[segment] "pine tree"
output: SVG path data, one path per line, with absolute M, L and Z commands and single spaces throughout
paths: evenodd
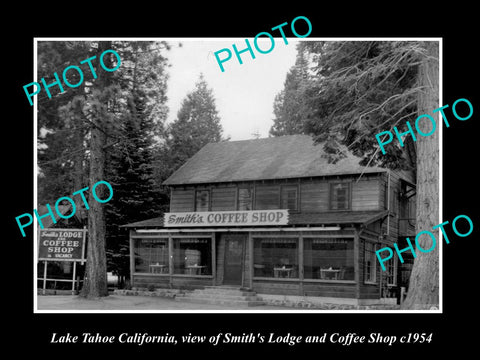
M 55 199 L 88 186 L 90 190 L 98 180 L 108 180 L 109 172 L 104 173 L 105 158 L 108 150 L 115 151 L 121 144 L 126 146 L 124 127 L 128 114 L 133 114 L 132 109 L 142 114 L 142 118 L 148 118 L 143 125 L 144 132 L 151 136 L 162 128 L 166 113 L 166 77 L 164 59 L 161 54 L 166 47 L 165 43 L 107 41 L 109 42 L 46 42 L 39 46 L 39 77 L 45 76 L 47 83 L 54 81 L 45 74 L 52 74 L 68 66 L 95 55 L 97 60 L 93 64 L 98 77 L 94 79 L 86 75 L 82 85 L 76 88 L 69 88 L 63 93 L 55 92 L 50 99 L 39 97 L 39 133 L 47 131 L 47 135 L 39 138 L 39 187 L 40 201 L 50 202 Z M 89 236 L 86 276 L 82 294 L 89 297 L 104 296 L 108 294 L 106 284 L 105 231 L 104 206 L 90 196 L 88 203 L 90 207 L 87 212 L 81 204 L 77 204 L 77 212 L 88 216 Z M 116 50 L 120 55 L 122 66 L 120 71 L 110 72 L 102 71 L 98 62 L 101 54 L 108 49 Z M 113 53 L 103 57 L 106 68 L 112 68 Z M 151 159 L 144 157 L 140 162 L 151 163 Z M 102 198 L 100 186 L 96 194 Z M 71 83 L 77 83 L 79 79 L 70 79 Z M 147 199 L 153 197 L 146 192 Z M 75 197 L 78 201 L 82 202 L 81 197 Z M 140 57 L 140 53 L 149 55 Z M 139 167 L 138 172 L 145 170 Z
M 146 43 L 128 43 L 124 49 L 118 51 L 124 55 L 127 65 L 127 69 L 120 80 L 125 100 L 125 107 L 117 122 L 121 124 L 118 134 L 118 140 L 108 151 L 108 162 L 106 174 L 113 187 L 115 195 L 106 207 L 107 232 L 107 259 L 109 269 L 117 273 L 123 280 L 129 273 L 129 239 L 127 231 L 119 226 L 129 223 L 159 216 L 168 202 L 164 194 L 159 192 L 155 182 L 153 167 L 153 153 L 155 149 L 154 137 L 163 126 L 167 113 L 165 104 L 166 100 L 166 60 L 161 54 L 166 44 Z
M 403 149 L 399 144 L 390 146 L 386 156 L 381 154 L 375 138 L 376 133 L 398 126 L 399 131 L 406 130 L 406 122 L 414 123 L 417 116 L 431 113 L 438 105 L 438 45 L 434 42 L 417 42 L 394 41 L 390 42 L 306 42 L 304 46 L 312 55 L 316 64 L 314 86 L 304 92 L 310 113 L 304 124 L 304 131 L 315 135 L 317 140 L 323 142 L 332 162 L 343 156 L 340 145 L 345 145 L 356 154 L 363 158 L 362 165 L 378 164 L 393 168 L 411 168 L 416 162 L 417 184 L 417 207 L 416 222 L 417 232 L 429 229 L 438 224 L 438 132 L 413 144 L 409 136 Z M 438 250 L 415 258 L 408 295 L 402 308 L 419 309 L 428 308 L 439 301 L 438 282 Z
M 298 134 L 304 133 L 304 126 L 303 122 L 306 117 L 306 103 L 304 98 L 304 94 L 309 85 L 308 62 L 306 57 L 306 53 L 303 47 L 297 45 L 297 55 L 295 65 L 288 71 L 284 85 L 284 89 L 276 95 L 274 102 L 274 123 L 270 130 L 270 135 L 275 136 Z
M 166 130 L 165 143 L 159 154 L 159 158 L 163 166 L 159 171 L 159 177 L 165 179 L 174 171 L 204 146 L 211 142 L 217 142 L 225 140 L 222 135 L 223 131 L 212 91 L 201 74 L 197 82 L 193 91 L 187 94 L 175 119 Z
M 50 203 L 60 197 L 73 192 L 81 188 L 85 174 L 84 164 L 86 147 L 84 141 L 88 128 L 81 115 L 81 100 L 85 95 L 85 81 L 80 86 L 61 93 L 57 87 L 51 87 L 52 99 L 48 98 L 44 91 L 37 96 L 38 112 L 38 194 L 38 204 Z M 38 46 L 38 79 L 44 77 L 47 84 L 53 82 L 52 74 L 55 72 L 60 73 L 62 69 L 87 57 L 91 50 L 91 42 L 77 42 L 39 41 Z M 70 77 L 71 83 L 75 83 L 79 80 L 75 78 L 78 74 L 74 73 Z M 78 204 L 77 208 L 81 212 L 82 207 Z

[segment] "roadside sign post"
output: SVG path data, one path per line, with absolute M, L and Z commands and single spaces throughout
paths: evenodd
M 61 281 L 66 282 L 72 282 L 72 286 L 71 290 L 73 295 L 75 294 L 76 286 L 76 263 L 78 262 L 85 263 L 85 252 L 86 234 L 87 230 L 85 227 L 82 229 L 45 229 L 39 231 L 38 260 L 44 260 L 43 285 L 42 294 L 45 295 L 46 291 L 46 286 L 47 280 Z M 47 279 L 47 267 L 49 261 L 66 261 L 73 262 L 72 279 Z

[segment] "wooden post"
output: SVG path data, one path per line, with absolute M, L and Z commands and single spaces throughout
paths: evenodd
M 299 242 L 298 247 L 299 245 L 298 252 L 298 267 L 299 287 L 299 294 L 300 296 L 304 296 L 304 287 L 303 289 L 304 281 L 304 275 L 303 271 L 304 265 L 304 243 L 302 234 L 300 231 L 299 238 Z
M 249 289 L 253 289 L 254 266 L 254 245 L 253 243 L 252 232 L 248 231 L 248 246 L 250 258 L 249 265 L 248 263 L 250 273 L 249 282 Z
M 357 301 L 360 297 L 360 242 L 360 229 L 357 227 L 355 227 L 354 244 L 353 243 L 354 249 L 353 247 L 354 269 L 355 291 L 356 300 L 357 298 Z
M 75 286 L 76 270 L 76 261 L 73 261 L 73 269 L 72 286 L 72 295 L 75 295 Z
M 42 294 L 45 295 L 46 291 L 46 287 L 47 271 L 47 262 L 45 259 L 44 264 L 44 268 L 43 283 L 43 287 Z
M 244 285 L 245 275 L 246 258 L 246 244 L 245 240 L 243 236 L 241 236 L 242 251 L 241 260 L 241 287 L 244 288 L 245 284 Z
M 134 282 L 135 262 L 134 243 L 134 239 L 132 238 L 133 230 L 130 230 L 129 233 L 129 244 L 130 264 L 130 286 L 132 287 L 134 286 Z
M 215 286 L 216 284 L 216 237 L 214 232 L 213 231 L 211 240 L 212 246 L 211 244 L 212 258 L 212 286 Z
M 173 260 L 174 262 L 173 255 L 173 240 L 172 235 L 173 234 L 169 233 L 168 247 L 169 249 L 169 287 L 172 288 L 173 284 L 173 279 L 174 265 Z

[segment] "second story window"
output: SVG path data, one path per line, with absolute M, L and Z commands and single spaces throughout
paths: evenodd
M 238 192 L 238 210 L 252 210 L 253 191 L 252 188 L 248 187 L 239 187 Z
M 259 210 L 280 209 L 280 186 L 276 185 L 257 185 L 255 189 L 255 201 L 254 210 Z
M 281 208 L 284 209 L 288 209 L 293 211 L 297 211 L 298 209 L 298 187 L 295 185 L 286 185 L 281 187 Z
M 330 210 L 349 210 L 351 206 L 350 205 L 350 183 L 331 183 L 330 186 Z
M 196 191 L 195 202 L 195 211 L 199 212 L 200 211 L 209 211 L 209 199 L 210 191 L 208 190 L 198 190 Z

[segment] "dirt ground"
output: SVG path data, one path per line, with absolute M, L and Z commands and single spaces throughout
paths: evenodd
M 157 310 L 161 311 L 165 310 L 182 311 L 188 312 L 193 310 L 238 310 L 257 311 L 272 310 L 289 311 L 293 310 L 286 307 L 272 306 L 266 306 L 244 307 L 240 308 L 223 305 L 198 304 L 176 301 L 170 298 L 166 298 L 149 296 L 133 296 L 111 295 L 107 297 L 92 300 L 70 295 L 64 295 L 40 296 L 37 296 L 37 310 L 53 311 L 58 310 L 62 311 L 77 310 L 146 310 Z

